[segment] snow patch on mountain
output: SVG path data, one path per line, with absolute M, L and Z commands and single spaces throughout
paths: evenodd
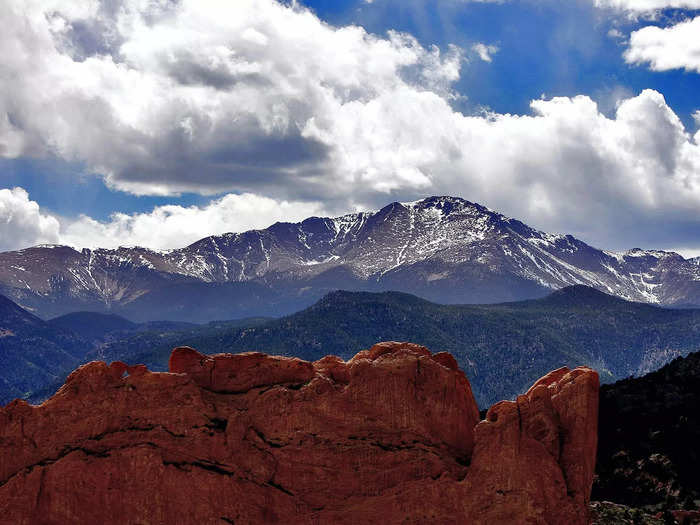
M 156 289 L 180 283 L 258 282 L 268 287 L 292 282 L 302 290 L 312 288 L 306 283 L 337 267 L 368 285 L 378 286 L 390 279 L 392 289 L 415 291 L 416 287 L 442 286 L 452 294 L 450 300 L 470 302 L 469 290 L 476 286 L 495 285 L 506 279 L 532 283 L 544 289 L 556 289 L 575 284 L 587 285 L 626 299 L 657 304 L 700 304 L 700 258 L 686 260 L 674 252 L 634 249 L 624 252 L 601 251 L 567 235 L 542 232 L 480 205 L 455 197 L 444 196 L 391 204 L 378 211 L 354 213 L 334 218 L 310 218 L 298 224 L 278 223 L 267 229 L 208 237 L 184 248 L 173 250 L 153 250 L 137 247 L 77 251 L 65 246 L 45 245 L 14 252 L 0 253 L 0 285 L 3 291 L 21 302 L 29 297 L 41 297 L 56 301 L 98 301 L 107 306 L 128 303 Z

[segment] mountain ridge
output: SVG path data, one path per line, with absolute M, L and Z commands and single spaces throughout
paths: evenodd
M 285 315 L 309 305 L 333 289 L 375 291 L 395 290 L 407 292 L 438 303 L 461 304 L 493 303 L 536 298 L 563 287 L 580 283 L 626 299 L 654 304 L 687 306 L 700 304 L 700 259 L 686 259 L 674 252 L 634 249 L 621 253 L 596 249 L 570 235 L 545 233 L 479 204 L 456 197 L 442 196 L 406 203 L 394 202 L 375 212 L 360 212 L 333 218 L 311 217 L 297 223 L 278 222 L 265 229 L 205 237 L 184 248 L 158 251 L 139 247 L 95 250 L 46 245 L 13 252 L 0 253 L 0 292 L 42 317 L 54 317 L 80 309 L 117 313 L 135 322 L 163 319 L 201 322 L 224 318 Z M 187 316 L 188 304 L 182 297 L 185 290 L 195 290 L 201 317 Z
M 540 299 L 488 305 L 441 305 L 401 292 L 371 292 L 337 291 L 329 293 L 313 305 L 295 314 L 252 325 L 232 325 L 210 326 L 165 338 L 147 334 L 105 345 L 99 359 L 143 362 L 152 370 L 164 370 L 173 346 L 192 346 L 208 353 L 258 351 L 315 360 L 329 353 L 347 360 L 355 349 L 367 347 L 377 340 L 413 340 L 420 344 L 452 353 L 469 378 L 480 406 L 510 398 L 548 370 L 560 367 L 590 366 L 598 371 L 605 382 L 645 373 L 676 357 L 700 349 L 700 310 L 676 310 L 622 300 L 595 290 L 570 287 Z
M 0 338 L 0 351 L 21 347 L 23 360 L 6 363 L 4 380 L 14 384 L 0 384 L 0 402 L 19 396 L 39 402 L 55 391 L 69 370 L 89 360 L 142 362 L 154 370 L 165 370 L 172 347 L 186 345 L 197 347 L 209 353 L 259 351 L 314 360 L 329 352 L 348 359 L 352 350 L 370 345 L 377 340 L 412 340 L 455 355 L 459 365 L 471 377 L 475 395 L 482 406 L 514 395 L 546 371 L 563 366 L 590 366 L 598 370 L 605 382 L 654 370 L 674 358 L 700 349 L 700 309 L 682 310 L 626 301 L 590 288 L 573 285 L 539 299 L 497 304 L 473 305 L 440 305 L 403 292 L 372 292 L 338 291 L 330 292 L 310 307 L 280 319 L 253 318 L 196 325 L 177 322 L 155 322 L 132 326 L 128 321 L 107 316 L 91 313 L 70 314 L 59 319 L 62 328 L 56 327 L 56 320 L 46 322 L 25 311 L 23 315 L 45 331 L 31 330 L 20 337 Z M 48 350 L 57 347 L 69 350 L 63 361 L 56 362 Z M 22 313 L 21 307 L 15 305 L 13 311 Z

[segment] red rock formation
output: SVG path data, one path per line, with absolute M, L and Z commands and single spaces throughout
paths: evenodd
M 73 372 L 59 392 L 39 407 L 16 400 L 0 410 L 0 523 L 27 524 L 105 523 L 178 524 L 196 523 L 379 524 L 539 523 L 576 525 L 586 523 L 597 436 L 597 375 L 589 369 L 560 370 L 539 381 L 525 396 L 493 406 L 482 423 L 467 380 L 450 354 L 431 354 L 426 348 L 406 343 L 381 343 L 346 362 L 330 356 L 313 363 L 255 353 L 206 356 L 186 347 L 173 350 L 169 373 L 151 373 L 143 367 L 92 362 Z
M 484 421 L 476 426 L 476 445 L 466 483 L 470 495 L 468 515 L 474 516 L 473 523 L 540 523 L 545 524 L 586 523 L 588 519 L 588 506 L 593 480 L 597 440 L 598 398 L 598 374 L 587 368 L 578 368 L 572 371 L 563 368 L 549 374 L 540 380 L 524 395 L 518 396 L 516 401 L 503 401 L 490 408 Z M 512 509 L 512 513 L 505 513 L 505 509 Z

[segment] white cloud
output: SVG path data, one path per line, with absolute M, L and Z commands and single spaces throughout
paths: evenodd
M 12 250 L 45 243 L 59 243 L 81 248 L 112 248 L 135 245 L 158 249 L 166 249 L 183 247 L 206 236 L 265 228 L 277 221 L 300 221 L 310 216 L 324 215 L 328 213 L 320 203 L 281 201 L 253 194 L 228 194 L 203 206 L 164 205 L 156 207 L 150 212 L 133 214 L 115 213 L 106 221 L 99 221 L 84 215 L 74 219 L 56 216 L 40 208 L 37 202 L 31 200 L 26 190 L 19 187 L 11 189 L 0 189 L 0 251 Z
M 0 251 L 22 248 L 31 245 L 47 242 L 57 242 L 59 238 L 59 221 L 55 218 L 42 212 L 38 204 L 30 200 L 27 192 L 23 188 L 16 187 L 12 189 L 0 189 Z
M 477 43 L 472 46 L 472 49 L 477 55 L 480 59 L 486 62 L 492 62 L 492 55 L 496 54 L 499 50 L 498 46 L 492 45 L 488 45 L 481 43 Z
M 403 112 L 385 111 L 390 106 L 383 100 L 341 108 L 338 119 L 322 128 L 306 130 L 331 144 L 344 144 L 343 150 L 333 149 L 332 161 L 341 173 L 355 173 L 340 184 L 339 191 L 352 188 L 353 198 L 369 208 L 385 204 L 392 198 L 412 198 L 432 194 L 457 194 L 480 202 L 546 230 L 573 233 L 606 248 L 627 248 L 639 244 L 653 247 L 692 246 L 700 223 L 700 131 L 692 138 L 658 92 L 648 90 L 619 102 L 613 119 L 605 116 L 590 98 L 583 96 L 532 101 L 533 116 L 491 114 L 484 117 L 467 117 L 453 112 L 445 101 L 431 93 L 414 93 L 414 103 L 403 93 Z M 188 241 L 211 233 L 265 226 L 276 219 L 296 220 L 308 215 L 325 213 L 318 204 L 282 203 L 253 196 L 229 196 L 203 208 L 162 207 L 150 213 L 131 217 L 115 215 L 107 225 L 98 225 L 85 218 L 65 230 L 63 240 L 90 238 L 93 245 L 104 244 L 101 239 L 128 239 L 128 243 L 171 248 L 183 231 Z M 395 174 L 386 184 L 403 184 L 407 189 L 386 196 L 379 185 L 383 173 Z M 346 118 L 345 112 L 357 114 L 355 119 Z
M 663 9 L 673 8 L 694 9 L 700 9 L 700 0 L 594 0 L 596 6 L 614 8 L 634 12 L 648 12 Z
M 453 111 L 445 101 L 428 93 L 402 93 L 401 110 L 388 111 L 386 101 L 378 100 L 366 105 L 358 104 L 341 108 L 340 117 L 324 129 L 316 132 L 319 139 L 344 146 L 333 159 L 341 172 L 354 170 L 359 180 L 375 181 L 384 173 L 395 173 L 403 177 L 403 183 L 422 193 L 449 193 L 463 195 L 547 229 L 583 234 L 607 245 L 638 241 L 628 237 L 633 233 L 637 238 L 658 237 L 659 216 L 667 212 L 666 221 L 673 221 L 675 215 L 682 215 L 684 220 L 698 220 L 697 210 L 700 205 L 700 145 L 685 132 L 682 124 L 659 93 L 649 90 L 620 102 L 614 119 L 604 116 L 591 99 L 584 96 L 533 101 L 533 116 L 491 114 L 486 117 L 466 117 Z
M 309 11 L 268 0 L 150 2 L 125 0 L 110 8 L 96 1 L 48 4 L 38 0 L 6 0 L 0 4 L 4 30 L 0 34 L 0 117 L 0 156 L 56 155 L 86 164 L 104 175 L 112 186 L 140 193 L 165 194 L 186 190 L 209 194 L 228 191 L 245 192 L 295 204 L 275 215 L 272 207 L 260 207 L 260 217 L 305 214 L 302 202 L 325 202 L 325 208 L 339 211 L 380 206 L 393 199 L 408 200 L 431 194 L 459 194 L 548 230 L 570 232 L 608 248 L 693 243 L 700 223 L 700 135 L 691 136 L 660 94 L 651 90 L 622 98 L 610 118 L 587 96 L 532 101 L 532 115 L 465 115 L 453 110 L 451 86 L 460 78 L 461 50 L 425 48 L 410 36 L 392 32 L 382 39 L 354 26 L 337 28 L 324 23 Z M 78 239 L 124 236 L 120 243 L 144 243 L 162 247 L 179 240 L 168 232 L 187 225 L 188 207 L 171 214 L 163 210 L 137 217 L 116 216 L 102 226 L 86 218 L 64 228 L 63 235 Z M 205 221 L 193 221 L 192 237 L 214 233 Z M 177 225 L 160 233 L 140 225 L 162 223 Z M 223 229 L 239 229 L 238 225 L 211 219 Z M 211 213 L 227 207 L 214 203 Z
M 664 28 L 653 26 L 645 27 L 632 33 L 630 38 L 629 47 L 623 56 L 628 63 L 639 64 L 648 63 L 650 68 L 655 71 L 664 71 L 674 69 L 683 69 L 700 73 L 700 15 L 691 20 L 686 21 Z
M 324 210 L 319 204 L 280 201 L 252 194 L 229 194 L 201 207 L 195 206 L 163 205 L 148 213 L 139 213 L 131 215 L 116 213 L 111 216 L 109 221 L 100 222 L 84 215 L 73 221 L 64 220 L 61 236 L 62 243 L 78 247 L 100 247 L 113 248 L 123 245 L 135 245 L 158 249 L 166 249 L 182 247 L 206 236 L 265 228 L 277 221 L 293 222 L 302 220 L 310 216 L 323 214 Z
M 54 154 L 73 161 L 82 161 L 117 188 L 143 194 L 170 194 L 186 190 L 209 194 L 230 190 L 306 191 L 317 186 L 326 187 L 331 170 L 328 147 L 304 134 L 309 123 L 331 120 L 337 107 L 351 102 L 365 103 L 395 90 L 429 91 L 448 97 L 450 84 L 459 78 L 461 51 L 451 46 L 444 54 L 437 48 L 425 49 L 411 36 L 392 32 L 385 38 L 377 38 L 354 26 L 336 28 L 325 24 L 308 10 L 268 0 L 149 2 L 129 0 L 114 3 L 82 2 L 49 4 L 39 0 L 6 0 L 0 4 L 2 66 L 0 103 L 0 154 L 8 157 Z

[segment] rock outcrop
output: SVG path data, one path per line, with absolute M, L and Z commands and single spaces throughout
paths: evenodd
M 91 362 L 76 370 L 57 393 L 39 407 L 17 400 L 0 409 L 0 523 L 25 524 L 104 523 L 175 524 L 355 524 L 359 523 L 406 524 L 585 524 L 593 475 L 597 430 L 598 376 L 591 369 L 557 370 L 544 378 L 514 402 L 502 402 L 492 407 L 481 423 L 469 383 L 452 356 L 409 343 L 381 343 L 345 362 L 331 355 L 313 363 L 257 353 L 205 356 L 188 347 L 173 350 L 169 373 L 152 373 L 142 366 Z

